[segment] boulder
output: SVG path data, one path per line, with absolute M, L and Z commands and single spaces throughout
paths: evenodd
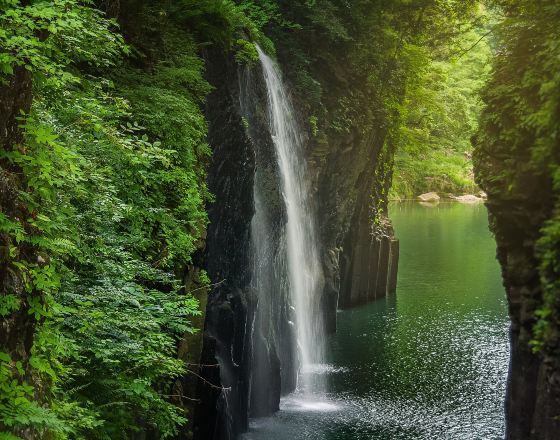
M 478 197 L 474 195 L 463 195 L 453 198 L 457 201 L 461 203 L 471 204 L 480 203 L 484 201 L 484 199 L 480 197 Z
M 433 192 L 429 192 L 420 195 L 416 198 L 422 202 L 427 202 L 436 203 L 440 201 L 440 197 L 437 193 Z

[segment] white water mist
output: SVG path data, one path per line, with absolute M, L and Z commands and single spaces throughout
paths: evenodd
M 293 109 L 279 70 L 274 61 L 257 46 L 259 56 L 267 89 L 270 129 L 274 143 L 281 180 L 281 187 L 287 213 L 286 238 L 288 272 L 291 300 L 295 309 L 297 332 L 297 344 L 301 361 L 302 373 L 297 381 L 300 390 L 307 393 L 324 391 L 321 376 L 316 374 L 317 366 L 324 362 L 324 345 L 325 335 L 320 302 L 322 275 L 319 259 L 313 212 L 309 198 L 309 189 L 306 177 L 306 168 L 299 130 L 294 117 Z

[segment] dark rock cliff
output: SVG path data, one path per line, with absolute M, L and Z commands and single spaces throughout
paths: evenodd
M 504 188 L 503 181 L 493 181 L 491 177 L 500 172 L 507 161 L 505 155 L 498 159 L 503 151 L 492 157 L 478 149 L 478 178 L 482 188 L 488 193 L 488 206 L 491 228 L 495 235 L 497 244 L 497 256 L 500 263 L 508 300 L 511 323 L 510 336 L 510 364 L 506 400 L 506 439 L 511 440 L 556 440 L 560 432 L 560 364 L 558 356 L 547 350 L 535 353 L 531 343 L 535 338 L 535 326 L 538 321 L 537 311 L 543 307 L 543 289 L 537 245 L 542 236 L 542 228 L 552 215 L 552 181 L 546 176 L 538 176 L 522 172 L 516 167 L 516 191 L 511 192 Z M 520 163 L 530 162 L 530 157 L 526 154 L 519 157 Z
M 209 172 L 209 188 L 216 197 L 215 201 L 209 208 L 210 224 L 208 230 L 206 252 L 206 265 L 209 276 L 218 285 L 213 288 L 208 298 L 203 348 L 200 373 L 204 380 L 200 382 L 198 396 L 201 402 L 196 409 L 194 435 L 198 439 L 226 439 L 233 438 L 247 427 L 250 381 L 252 311 L 249 303 L 250 273 L 250 223 L 254 212 L 253 185 L 255 162 L 255 152 L 245 130 L 240 109 L 240 98 L 238 66 L 219 52 L 212 50 L 207 54 L 208 70 L 208 79 L 216 88 L 208 98 L 207 117 L 209 124 L 209 142 L 213 149 L 213 160 Z
M 551 440 L 560 438 L 560 270 L 560 211 L 558 178 L 560 166 L 560 108 L 558 71 L 560 67 L 558 36 L 558 2 L 553 0 L 540 2 L 538 6 L 531 2 L 504 2 L 505 25 L 496 28 L 497 50 L 492 77 L 483 95 L 486 106 L 481 118 L 480 129 L 474 140 L 475 150 L 474 158 L 477 181 L 488 194 L 488 208 L 491 227 L 497 241 L 497 254 L 501 267 L 509 304 L 511 356 L 506 401 L 506 440 Z
M 209 142 L 213 149 L 213 162 L 209 171 L 209 186 L 216 198 L 209 210 L 210 221 L 206 249 L 206 266 L 211 279 L 217 284 L 208 297 L 203 347 L 198 395 L 200 402 L 195 411 L 194 437 L 198 439 L 232 439 L 247 429 L 249 416 L 265 416 L 278 410 L 280 395 L 295 390 L 297 365 L 295 353 L 289 294 L 282 267 L 285 263 L 282 240 L 286 217 L 279 186 L 274 148 L 267 124 L 266 92 L 259 67 L 242 68 L 221 52 L 214 50 L 207 53 L 208 80 L 217 87 L 208 99 Z
M 321 227 L 322 242 L 326 250 L 325 257 L 325 270 L 327 281 L 327 298 L 331 297 L 338 298 L 339 307 L 349 307 L 365 303 L 385 296 L 396 289 L 396 276 L 398 264 L 398 244 L 390 222 L 384 214 L 387 210 L 387 201 L 381 189 L 388 185 L 387 177 L 375 172 L 390 159 L 385 157 L 385 132 L 377 127 L 371 126 L 366 134 L 356 134 L 350 137 L 333 139 L 329 151 L 324 157 L 324 164 L 318 171 L 318 184 L 319 218 L 323 220 Z M 334 322 L 332 317 L 329 321 L 332 330 Z M 313 164 L 318 169 L 319 160 Z
M 208 81 L 216 87 L 208 99 L 209 142 L 213 149 L 213 161 L 209 171 L 209 186 L 216 199 L 209 209 L 210 222 L 206 245 L 206 268 L 215 285 L 208 297 L 199 383 L 193 430 L 195 439 L 232 439 L 247 429 L 249 417 L 269 415 L 278 409 L 280 396 L 295 389 L 298 364 L 293 332 L 293 314 L 284 267 L 286 263 L 282 238 L 286 220 L 274 150 L 267 123 L 266 91 L 259 66 L 241 67 L 215 48 L 206 54 Z M 316 146 L 307 138 L 310 179 L 314 187 L 325 283 L 323 302 L 327 325 L 332 332 L 336 327 L 336 311 L 339 306 L 351 306 L 372 300 L 395 288 L 398 247 L 390 225 L 383 213 L 387 209 L 384 189 L 388 184 L 388 175 L 381 172 L 380 164 L 388 162 L 384 133 L 372 125 L 367 136 L 358 138 L 344 137 L 333 141 L 326 158 L 315 160 Z
M 500 262 L 509 304 L 509 314 L 511 319 L 510 340 L 510 366 L 507 387 L 506 403 L 507 439 L 512 440 L 544 439 L 549 440 L 557 439 L 560 431 L 560 373 L 558 361 L 542 353 L 534 353 L 530 342 L 535 338 L 533 329 L 537 321 L 536 312 L 542 304 L 543 291 L 539 271 L 539 261 L 535 254 L 535 245 L 540 237 L 540 230 L 547 215 L 547 201 L 531 191 L 531 196 L 527 197 L 521 194 L 515 199 L 506 199 L 493 192 L 489 186 L 485 186 L 484 190 L 489 190 L 489 200 L 487 204 L 490 214 L 491 228 L 495 234 L 497 243 L 497 255 Z M 547 194 L 546 185 L 533 187 L 541 195 Z
M 254 313 L 252 348 L 250 415 L 256 417 L 269 415 L 278 410 L 280 396 L 296 389 L 297 365 L 294 328 L 290 323 L 295 320 L 290 302 L 290 293 L 288 289 L 285 232 L 287 220 L 286 208 L 281 191 L 280 178 L 274 144 L 270 133 L 268 117 L 267 94 L 260 65 L 250 69 L 243 69 L 240 85 L 241 95 L 241 108 L 249 137 L 253 140 L 256 162 L 255 178 L 253 192 L 255 211 L 251 225 L 251 271 L 252 275 L 251 296 Z
M 277 27 L 270 28 L 287 81 L 292 87 L 300 122 L 304 128 L 310 175 L 315 193 L 325 284 L 324 300 L 326 323 L 329 330 L 334 331 L 336 327 L 336 307 L 349 307 L 365 303 L 395 290 L 398 261 L 398 243 L 387 215 L 387 193 L 390 185 L 394 146 L 392 137 L 398 124 L 398 115 L 387 104 L 388 100 L 400 101 L 404 95 L 404 85 L 398 63 L 385 53 L 371 52 L 369 64 L 364 64 L 361 56 L 355 57 L 359 41 L 384 40 L 371 25 L 363 25 L 346 14 L 352 9 L 346 5 L 338 10 L 337 25 L 347 26 L 348 39 L 333 34 L 320 23 L 315 21 L 307 5 L 284 2 L 280 10 L 301 27 L 289 33 Z M 374 17 L 384 9 L 371 7 L 362 10 L 364 17 Z M 355 5 L 357 11 L 365 5 Z

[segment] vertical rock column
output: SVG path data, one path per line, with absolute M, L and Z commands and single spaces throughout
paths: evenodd
M 199 403 L 195 411 L 194 438 L 202 440 L 232 440 L 247 428 L 250 386 L 251 334 L 254 307 L 250 304 L 250 224 L 254 212 L 253 189 L 255 158 L 252 144 L 246 133 L 243 119 L 240 111 L 238 66 L 217 49 L 207 53 L 208 79 L 216 88 L 209 97 L 207 107 L 207 116 L 209 123 L 209 142 L 213 150 L 213 159 L 209 172 L 209 189 L 215 196 L 215 200 L 209 208 L 209 221 L 205 257 L 208 274 L 215 285 L 208 297 L 200 373 L 203 380 L 199 381 L 198 390 Z
M 383 297 L 396 290 L 396 284 L 398 265 L 399 243 L 395 236 L 390 222 L 386 217 L 381 217 L 381 221 L 376 222 L 373 214 L 376 210 L 367 206 L 360 209 L 360 215 L 356 226 L 350 229 L 347 235 L 340 267 L 341 273 L 341 282 L 339 303 L 341 307 L 350 307 L 366 303 Z

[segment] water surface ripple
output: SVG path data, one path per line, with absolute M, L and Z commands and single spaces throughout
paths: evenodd
M 308 439 L 313 440 L 411 439 L 502 440 L 504 433 L 503 403 L 508 361 L 508 324 L 505 300 L 493 239 L 488 231 L 485 207 L 479 205 L 443 204 L 429 209 L 413 202 L 391 205 L 391 216 L 402 244 L 397 294 L 362 307 L 340 312 L 338 316 L 338 333 L 329 340 L 328 365 L 314 368 L 309 374 L 323 374 L 328 382 L 328 394 L 319 396 L 292 395 L 283 399 L 280 412 L 272 417 L 253 420 L 245 439 L 256 440 Z

